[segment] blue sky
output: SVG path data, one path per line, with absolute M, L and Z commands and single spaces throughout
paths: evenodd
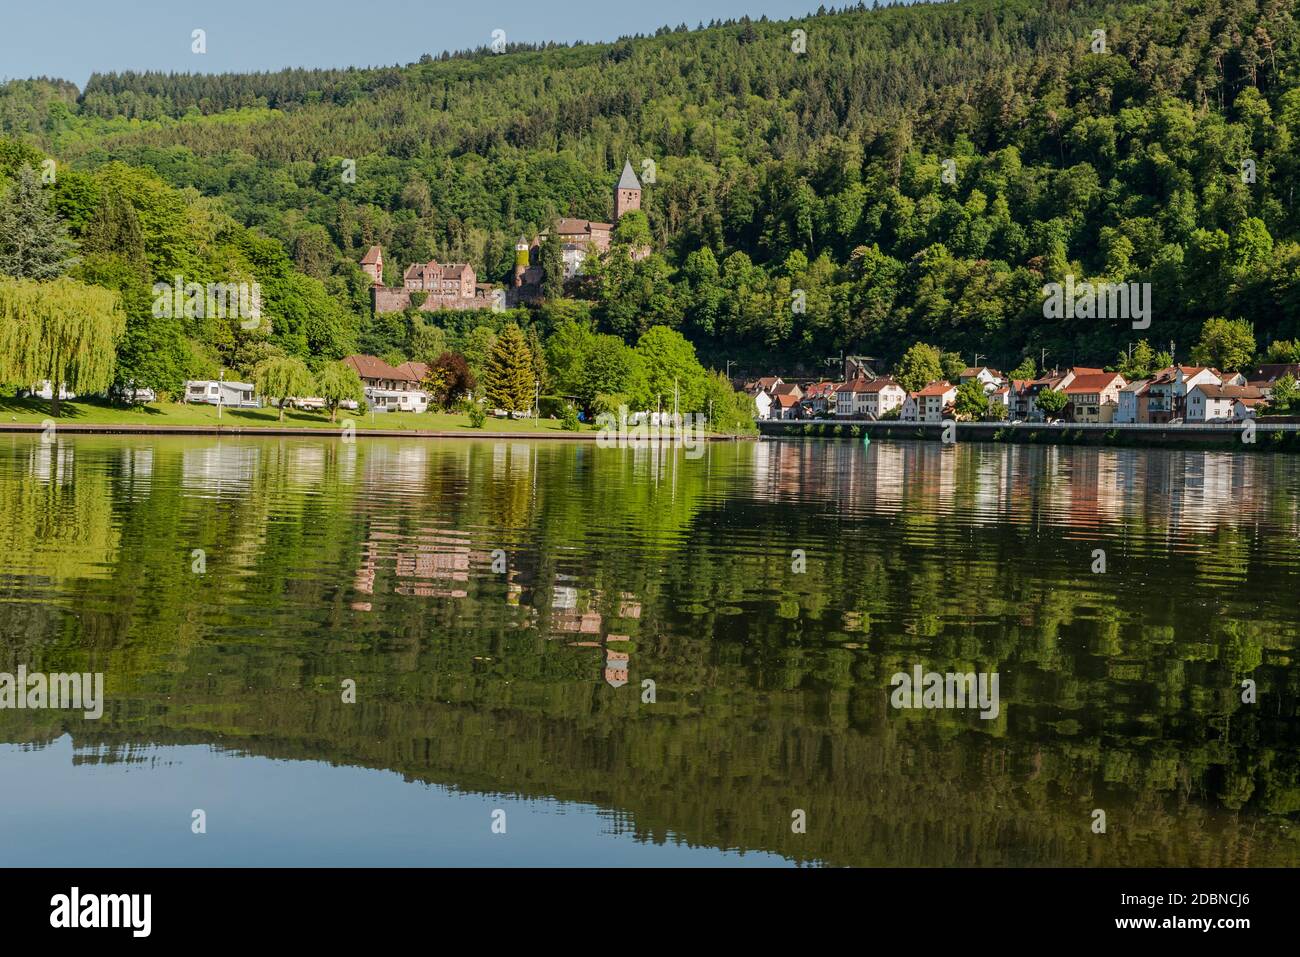
M 132 69 L 201 72 L 270 70 L 294 66 L 314 67 L 387 65 L 412 62 L 423 54 L 488 45 L 494 29 L 505 30 L 508 41 L 610 41 L 621 35 L 652 32 L 657 26 L 750 16 L 784 20 L 814 11 L 822 0 L 527 0 L 491 0 L 485 3 L 397 0 L 374 4 L 341 0 L 64 0 L 57 5 L 7 0 L 0 14 L 0 80 L 43 75 L 65 78 L 83 86 L 92 73 Z M 207 54 L 197 55 L 190 51 L 194 29 L 206 30 Z

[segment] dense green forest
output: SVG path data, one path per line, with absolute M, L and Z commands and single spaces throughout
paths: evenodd
M 1297 159 L 1291 131 L 1300 123 L 1297 29 L 1285 0 L 1074 2 L 1066 0 L 962 0 L 952 3 L 858 7 L 785 22 L 745 21 L 672 28 L 611 43 L 430 56 L 403 67 L 227 75 L 95 74 L 82 92 L 62 80 L 15 81 L 0 87 L 0 134 L 55 157 L 69 170 L 56 187 L 69 217 L 86 216 L 97 185 L 114 176 L 179 191 L 169 201 L 203 213 L 233 260 L 276 272 L 293 313 L 271 336 L 288 353 L 337 355 L 350 348 L 410 354 L 420 319 L 371 320 L 357 260 L 373 242 L 384 245 L 390 283 L 408 261 L 470 261 L 489 282 L 507 280 L 516 237 L 542 229 L 556 214 L 609 219 L 612 184 L 624 159 L 655 164 L 643 197 L 656 251 L 640 263 L 616 253 L 585 277 L 564 310 L 630 342 L 656 324 L 681 330 L 709 363 L 786 369 L 848 350 L 892 360 L 918 339 L 1008 368 L 1046 348 L 1050 362 L 1106 363 L 1136 337 L 1126 321 L 1043 319 L 1042 285 L 1066 276 L 1152 283 L 1153 323 L 1142 335 L 1183 359 L 1208 318 L 1246 319 L 1261 342 L 1300 336 L 1300 225 L 1293 194 Z M 547 334 L 557 318 L 546 310 L 517 320 Z M 150 268 L 167 277 L 168 253 L 149 248 Z M 348 159 L 356 163 L 355 183 L 341 174 Z

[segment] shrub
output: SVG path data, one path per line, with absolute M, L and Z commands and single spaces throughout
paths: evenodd
M 486 420 L 486 413 L 482 406 L 477 402 L 472 400 L 466 403 L 466 411 L 472 428 L 482 429 Z
M 541 396 L 538 401 L 539 416 L 545 418 L 564 419 L 566 408 L 571 405 L 571 401 L 563 397 L 557 396 Z M 576 408 L 574 412 L 576 417 Z
M 562 429 L 566 431 L 576 432 L 580 430 L 580 424 L 577 411 L 574 405 L 569 404 L 563 407 L 561 415 Z

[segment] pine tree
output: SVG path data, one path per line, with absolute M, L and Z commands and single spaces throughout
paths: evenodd
M 0 273 L 19 279 L 49 280 L 64 274 L 75 262 L 76 245 L 67 235 L 66 227 L 57 217 L 41 184 L 38 174 L 30 167 L 23 167 L 18 173 L 16 180 L 0 199 Z
M 532 355 L 521 329 L 512 322 L 501 331 L 489 356 L 485 373 L 486 397 L 491 406 L 509 411 L 525 411 L 532 407 L 534 392 L 534 376 Z

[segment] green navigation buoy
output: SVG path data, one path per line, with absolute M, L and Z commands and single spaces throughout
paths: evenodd
M 869 446 L 870 442 L 870 438 L 868 434 L 864 432 L 863 439 L 864 445 Z

